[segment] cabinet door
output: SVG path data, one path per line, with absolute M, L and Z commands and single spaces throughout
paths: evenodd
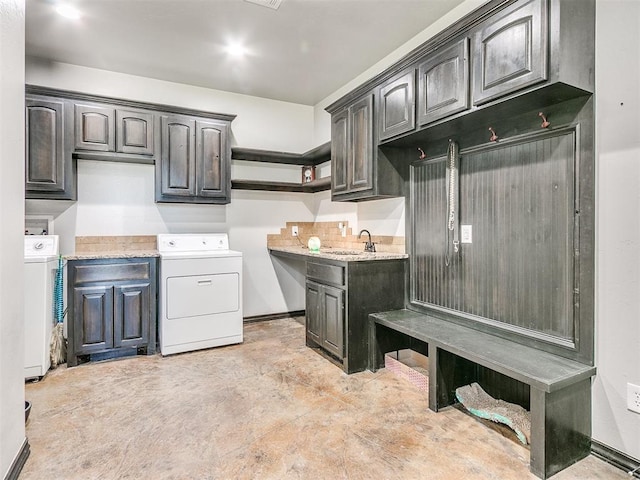
M 152 156 L 154 153 L 154 115 L 150 113 L 130 111 L 128 110 L 116 110 L 116 151 L 122 153 L 146 155 Z
M 195 122 L 192 118 L 181 116 L 163 116 L 161 122 L 162 126 L 161 143 L 161 195 L 192 197 L 196 195 L 195 130 Z
M 413 69 L 411 72 L 404 74 L 398 78 L 390 80 L 387 84 L 381 86 L 378 91 L 378 100 L 377 107 L 379 140 L 391 138 L 397 135 L 411 131 L 415 128 L 415 73 Z
M 65 189 L 65 175 L 72 172 L 65 172 L 64 143 L 63 134 L 64 102 L 26 99 L 26 143 L 26 169 L 25 173 L 26 179 L 26 190 L 33 192 L 54 192 L 63 193 Z
M 197 175 L 197 195 L 201 197 L 218 198 L 227 198 L 229 191 L 229 181 L 228 162 L 226 156 L 227 144 L 227 124 L 210 121 L 196 121 L 196 153 Z
M 484 103 L 504 95 L 547 79 L 548 24 L 547 19 L 547 0 L 530 0 L 515 3 L 512 8 L 488 20 L 474 35 L 474 88 L 473 97 L 475 105 Z
M 347 164 L 348 158 L 348 110 L 344 110 L 331 116 L 331 167 L 332 193 L 338 193 L 345 192 L 347 188 L 347 174 L 348 168 Z
M 321 285 L 311 281 L 306 281 L 306 327 L 307 337 L 313 341 L 318 345 L 322 345 L 322 341 L 323 335 L 322 331 L 323 322 L 321 316 L 321 303 L 322 287 Z
M 119 286 L 114 287 L 114 306 L 113 325 L 114 347 L 135 347 L 148 345 L 150 337 L 150 283 L 133 285 Z
M 110 152 L 115 152 L 115 111 L 113 108 L 91 105 L 74 104 L 75 134 L 75 148 L 79 150 L 84 150 Z
M 321 298 L 324 326 L 324 333 L 322 345 L 326 350 L 342 360 L 344 353 L 343 343 L 344 339 L 344 291 L 333 287 L 323 285 Z
M 349 109 L 349 138 L 348 142 L 349 146 L 347 163 L 349 167 L 347 173 L 348 187 L 348 191 L 353 191 L 368 190 L 373 188 L 373 171 L 374 167 L 373 148 L 373 95 L 368 95 L 361 100 L 353 104 Z
M 469 71 L 468 50 L 469 38 L 465 38 L 431 56 L 418 65 L 419 84 L 418 103 L 418 123 L 423 126 L 469 108 Z
M 87 354 L 113 348 L 113 288 L 105 286 L 92 286 L 90 287 L 75 287 L 73 299 L 74 303 L 73 314 L 73 322 L 74 342 L 73 351 L 75 355 Z

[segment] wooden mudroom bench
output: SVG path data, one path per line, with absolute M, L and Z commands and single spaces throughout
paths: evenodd
M 455 389 L 479 380 L 478 365 L 486 368 L 529 386 L 529 405 L 531 414 L 530 455 L 530 471 L 544 480 L 589 454 L 591 442 L 591 379 L 597 368 L 524 345 L 519 343 L 429 315 L 405 309 L 369 315 L 369 369 L 374 371 L 383 366 L 385 353 L 408 348 L 427 354 L 429 358 L 429 408 L 434 411 L 455 403 Z

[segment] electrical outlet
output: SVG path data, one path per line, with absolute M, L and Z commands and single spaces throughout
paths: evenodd
M 629 383 L 627 383 L 627 407 L 628 409 L 637 413 L 640 413 L 640 386 Z
M 298 227 L 299 226 L 295 225 L 291 227 L 291 230 L 292 236 L 297 237 L 298 235 Z

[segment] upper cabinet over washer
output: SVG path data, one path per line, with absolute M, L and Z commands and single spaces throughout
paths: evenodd
M 230 176 L 229 161 L 231 154 L 229 142 L 228 124 L 224 122 L 180 115 L 162 116 L 161 122 L 162 126 L 161 131 L 162 140 L 160 161 L 156 163 L 156 201 L 161 202 L 200 203 L 230 203 Z

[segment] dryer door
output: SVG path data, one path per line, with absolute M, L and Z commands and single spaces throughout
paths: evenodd
M 172 319 L 217 314 L 237 311 L 240 307 L 240 293 L 239 276 L 238 272 L 216 274 L 174 277 L 167 278 L 166 287 L 166 303 L 167 319 Z

